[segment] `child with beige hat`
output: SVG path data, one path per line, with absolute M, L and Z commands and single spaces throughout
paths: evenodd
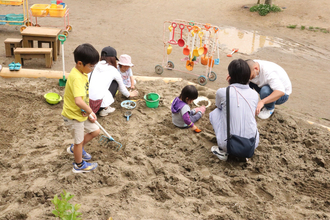
M 122 77 L 124 84 L 127 87 L 129 87 L 134 90 L 136 82 L 133 78 L 133 75 L 131 67 L 135 65 L 131 63 L 131 58 L 129 55 L 125 54 L 124 54 L 122 55 L 121 55 L 118 62 L 118 66 L 117 68 Z

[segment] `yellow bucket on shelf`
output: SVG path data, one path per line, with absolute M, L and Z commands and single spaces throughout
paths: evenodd
M 50 5 L 48 4 L 35 4 L 30 7 L 32 14 L 32 16 L 37 17 L 44 17 L 48 15 L 49 11 L 49 9 Z
M 67 7 L 66 4 L 64 8 L 63 5 L 55 5 L 58 7 L 54 8 L 50 7 L 49 10 L 49 15 L 52 17 L 64 17 L 66 10 Z

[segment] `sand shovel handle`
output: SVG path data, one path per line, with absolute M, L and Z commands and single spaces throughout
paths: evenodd
M 61 43 L 62 45 L 66 40 L 66 36 L 61 34 L 59 36 L 58 34 L 58 39 Z
M 113 139 L 101 125 L 96 121 L 95 122 L 95 123 L 107 136 L 110 140 L 114 140 Z M 89 118 L 94 119 L 94 118 L 91 113 L 89 116 Z

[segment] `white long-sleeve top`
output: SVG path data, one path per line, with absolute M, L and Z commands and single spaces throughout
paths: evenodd
M 256 136 L 255 148 L 257 148 L 259 141 L 259 134 L 254 114 L 259 100 L 258 93 L 250 88 L 248 85 L 244 85 L 236 83 L 231 85 L 230 90 L 230 133 L 243 137 L 247 138 L 251 138 Z M 217 107 L 209 114 L 209 118 L 215 132 L 216 137 L 218 146 L 224 151 L 227 152 L 227 135 L 226 92 L 226 88 L 219 88 L 216 93 L 216 99 L 215 103 Z
M 290 95 L 292 92 L 292 85 L 287 73 L 286 72 L 282 67 L 275 63 L 269 61 L 259 60 L 253 60 L 258 63 L 259 63 L 260 68 L 259 75 L 257 75 L 254 79 L 250 80 L 260 88 L 265 85 L 269 85 L 272 90 L 277 90 L 281 91 L 287 95 Z
M 102 60 L 97 63 L 92 73 L 92 76 L 90 77 L 91 73 L 88 74 L 88 78 L 90 79 L 89 88 L 89 98 L 93 100 L 98 100 L 102 99 L 102 102 L 101 107 L 105 108 L 106 107 L 110 106 L 114 101 L 113 97 L 109 90 L 109 88 L 113 80 L 116 80 L 119 86 L 119 90 L 124 96 L 129 97 L 130 95 L 129 91 L 127 89 L 124 84 L 121 76 L 117 69 L 111 65 L 107 64 L 106 61 Z

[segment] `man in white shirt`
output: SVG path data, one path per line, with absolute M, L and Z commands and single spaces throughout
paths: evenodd
M 275 104 L 278 105 L 285 103 L 288 100 L 289 96 L 292 92 L 292 87 L 291 82 L 285 70 L 277 64 L 272 62 L 261 60 L 250 60 L 246 60 L 251 70 L 251 74 L 249 86 L 254 89 L 259 93 L 261 99 L 258 103 L 256 110 L 256 115 L 262 119 L 266 119 L 270 117 L 273 113 L 275 109 Z

